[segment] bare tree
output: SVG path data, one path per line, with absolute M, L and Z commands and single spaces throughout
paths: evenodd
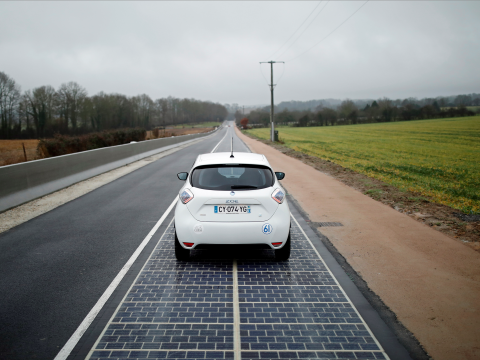
M 378 104 L 380 111 L 381 115 L 383 116 L 383 120 L 387 122 L 396 120 L 395 119 L 396 113 L 396 107 L 393 106 L 392 101 L 391 99 L 385 97 L 383 98 L 378 100 Z
M 161 119 L 163 127 L 165 127 L 167 123 L 168 119 L 168 103 L 166 99 L 162 98 L 163 99 L 157 99 L 156 101 L 157 107 L 159 111 L 159 116 Z
M 18 120 L 17 111 L 18 104 L 20 100 L 21 96 L 21 90 L 19 85 L 11 78 L 6 74 L 0 71 L 0 135 L 7 137 L 11 131 L 15 122 Z
M 149 128 L 150 124 L 150 119 L 152 115 L 154 107 L 154 103 L 153 102 L 149 96 L 145 94 L 144 94 L 137 96 L 138 100 L 138 111 L 139 121 L 138 126 L 140 126 L 146 129 Z
M 52 125 L 54 116 L 57 94 L 55 90 L 52 86 L 42 86 L 25 92 L 23 98 L 25 102 L 28 119 L 31 116 L 36 129 L 37 137 L 41 137 L 45 135 L 45 128 Z
M 441 108 L 446 107 L 447 105 L 447 101 L 448 103 L 447 99 L 443 98 L 445 97 L 441 97 L 438 99 L 438 103 Z
M 70 123 L 74 132 L 78 126 L 79 115 L 83 102 L 87 96 L 87 91 L 76 82 L 70 82 L 61 85 L 58 91 L 58 98 L 59 102 L 60 114 L 64 121 L 64 126 L 67 131 Z
M 324 107 L 321 112 L 322 114 L 322 118 L 324 122 L 325 126 L 329 125 L 335 125 L 337 120 L 337 112 L 334 110 L 330 108 L 326 107 Z
M 63 83 L 56 92 L 52 86 L 43 86 L 27 91 L 21 96 L 19 87 L 12 78 L 0 72 L 0 136 L 10 138 L 14 136 L 35 136 L 40 137 L 51 136 L 56 132 L 75 134 L 80 132 L 96 131 L 126 127 L 141 127 L 148 129 L 155 125 L 164 124 L 186 123 L 210 121 L 223 121 L 228 114 L 227 109 L 222 105 L 208 101 L 201 101 L 193 99 L 182 99 L 171 97 L 156 100 L 155 102 L 146 94 L 130 97 L 120 94 L 110 94 L 100 93 L 89 98 L 85 89 L 75 82 Z
M 35 135 L 31 126 L 31 117 L 28 111 L 29 107 L 29 103 L 25 96 L 21 96 L 18 107 L 18 114 L 20 127 L 22 130 L 24 125 L 25 126 L 25 130 L 27 137 L 31 137 L 35 136 Z
M 466 106 L 470 105 L 472 99 L 471 98 L 469 95 L 457 95 L 454 101 L 455 106 L 459 106 L 463 105 Z
M 346 100 L 342 102 L 339 108 L 339 112 L 342 117 L 348 120 L 353 124 L 357 124 L 358 113 L 358 109 L 354 102 L 350 99 L 346 99 Z

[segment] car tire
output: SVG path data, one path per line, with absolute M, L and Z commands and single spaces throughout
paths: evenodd
M 177 260 L 184 261 L 188 261 L 190 257 L 190 250 L 186 249 L 183 248 L 180 243 L 177 236 L 176 231 L 175 232 L 175 255 Z
M 291 239 L 290 232 L 289 232 L 287 240 L 285 244 L 281 249 L 275 250 L 275 260 L 280 261 L 285 261 L 289 259 L 291 250 Z

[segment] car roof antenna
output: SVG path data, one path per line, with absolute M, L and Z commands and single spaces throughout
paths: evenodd
M 231 154 L 230 158 L 234 158 L 233 151 L 233 136 L 231 139 Z

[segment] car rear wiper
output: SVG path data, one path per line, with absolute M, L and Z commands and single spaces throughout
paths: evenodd
M 241 188 L 250 189 L 256 189 L 259 187 L 248 185 L 233 185 L 232 184 L 231 189 L 243 189 Z

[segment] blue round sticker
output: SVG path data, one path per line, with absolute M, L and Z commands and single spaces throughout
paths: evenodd
M 271 233 L 273 229 L 273 228 L 270 224 L 266 223 L 267 224 L 264 224 L 262 228 L 262 232 L 267 235 Z

